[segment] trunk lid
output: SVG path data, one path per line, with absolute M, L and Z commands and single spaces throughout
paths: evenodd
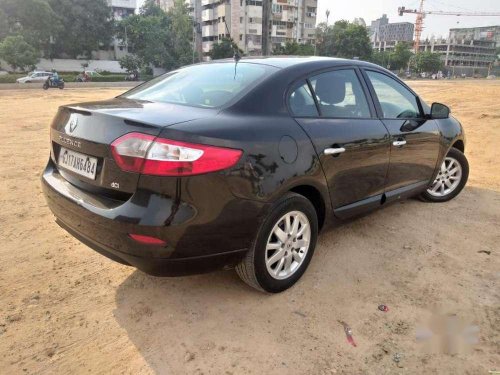
M 119 200 L 126 199 L 136 190 L 139 174 L 135 173 L 122 171 L 115 163 L 111 153 L 110 144 L 116 139 L 129 132 L 138 132 L 158 136 L 162 129 L 175 124 L 208 117 L 215 116 L 217 112 L 211 109 L 200 108 L 171 104 L 133 100 L 122 98 L 117 98 L 106 101 L 85 103 L 61 107 L 51 125 L 51 159 L 57 166 L 61 175 L 71 183 L 85 190 L 108 196 Z

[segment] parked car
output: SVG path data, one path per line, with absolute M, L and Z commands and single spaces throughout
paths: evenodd
M 49 206 L 61 226 L 81 241 L 105 256 L 153 275 L 172 276 L 206 272 L 225 267 L 234 267 L 241 278 L 251 286 L 267 292 L 280 292 L 295 284 L 306 270 L 315 250 L 318 231 L 330 224 L 415 196 L 430 202 L 446 202 L 459 194 L 467 181 L 469 168 L 464 152 L 465 138 L 460 124 L 444 104 L 434 103 L 430 107 L 410 88 L 392 73 L 376 65 L 359 61 L 328 58 L 259 58 L 238 61 L 225 60 L 185 67 L 156 78 L 111 100 L 62 106 L 51 126 L 51 154 L 42 178 L 43 190 Z M 401 223 L 401 231 L 413 223 Z
M 48 79 L 47 78 L 51 76 L 52 74 L 51 72 L 41 71 L 35 71 L 30 73 L 26 76 L 21 78 L 19 78 L 15 81 L 18 83 L 27 83 L 44 82 Z

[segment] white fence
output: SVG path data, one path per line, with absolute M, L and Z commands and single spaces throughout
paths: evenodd
M 51 60 L 47 59 L 40 59 L 39 63 L 36 66 L 38 70 L 50 71 L 51 69 L 55 69 L 59 72 L 66 72 L 81 71 L 83 70 L 82 63 L 88 63 L 89 65 L 85 70 L 107 71 L 114 73 L 125 73 L 125 70 L 121 68 L 119 62 L 114 60 L 87 60 L 65 59 L 55 59 Z M 11 67 L 4 61 L 0 59 L 0 65 L 3 70 L 11 71 Z M 153 68 L 153 75 L 156 76 L 166 72 L 163 68 Z
M 41 70 L 46 70 L 55 69 L 58 71 L 79 71 L 83 70 L 82 63 L 87 63 L 90 65 L 85 69 L 90 70 L 103 70 L 108 71 L 114 73 L 123 73 L 126 71 L 121 68 L 118 61 L 108 60 L 87 60 L 65 59 L 55 59 L 51 60 L 47 59 L 41 59 L 39 63 L 37 64 L 37 68 Z
M 118 61 L 108 60 L 87 60 L 65 59 L 40 59 L 39 63 L 36 66 L 38 70 L 48 70 L 55 69 L 60 72 L 75 71 L 79 71 L 83 70 L 82 63 L 89 63 L 87 70 L 103 70 L 115 73 L 123 73 L 126 71 L 121 68 Z M 11 70 L 11 67 L 4 61 L 0 61 L 2 69 Z

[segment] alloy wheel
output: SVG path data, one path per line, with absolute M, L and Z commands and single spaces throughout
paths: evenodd
M 266 245 L 265 256 L 265 261 L 267 270 L 272 277 L 276 279 L 281 280 L 288 278 L 298 270 L 306 257 L 309 248 L 311 237 L 311 230 L 309 221 L 306 215 L 299 211 L 291 211 L 282 216 L 275 224 L 270 234 Z
M 440 170 L 433 183 L 431 187 L 427 189 L 427 193 L 435 197 L 443 197 L 448 195 L 454 191 L 460 183 L 462 176 L 462 168 L 459 162 L 454 157 L 447 156 L 443 162 L 441 166 Z

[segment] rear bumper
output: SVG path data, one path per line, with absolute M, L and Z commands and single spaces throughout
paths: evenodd
M 214 201 L 209 202 L 209 210 L 203 207 L 203 201 L 200 207 L 181 201 L 177 198 L 139 189 L 128 201 L 118 201 L 88 193 L 71 184 L 62 177 L 50 160 L 42 176 L 42 188 L 50 209 L 56 217 L 58 224 L 83 243 L 105 256 L 120 263 L 133 266 L 149 274 L 157 276 L 176 276 L 208 272 L 225 267 L 232 267 L 242 259 L 254 238 L 266 206 L 260 203 L 236 198 L 232 196 L 220 203 L 220 207 L 214 207 Z M 127 235 L 131 233 L 157 237 L 167 242 L 167 246 L 144 245 L 133 240 Z
M 245 249 L 216 254 L 186 258 L 156 258 L 141 256 L 137 256 L 117 251 L 103 244 L 101 244 L 70 227 L 58 219 L 56 223 L 81 242 L 102 255 L 121 264 L 132 266 L 148 274 L 155 276 L 181 276 L 205 273 L 236 265 L 243 257 L 247 250 Z

